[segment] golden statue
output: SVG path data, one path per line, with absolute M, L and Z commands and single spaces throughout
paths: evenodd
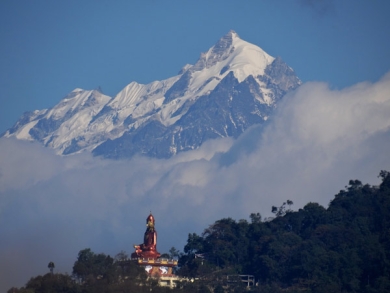
M 152 214 L 150 213 L 146 220 L 146 225 L 147 227 L 144 236 L 144 241 L 142 244 L 138 245 L 134 245 L 135 251 L 131 256 L 133 258 L 155 258 L 155 259 L 160 257 L 160 253 L 158 252 L 156 248 L 157 242 L 157 233 L 154 227 L 155 225 L 155 220 Z

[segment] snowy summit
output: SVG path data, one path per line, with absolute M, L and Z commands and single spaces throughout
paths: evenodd
M 89 91 L 77 88 L 64 98 L 54 108 L 25 113 L 12 128 L 6 131 L 5 137 L 13 136 L 19 139 L 39 141 L 48 147 L 54 148 L 58 154 L 65 155 L 85 151 L 91 151 L 96 155 L 112 158 L 130 157 L 136 154 L 141 154 L 160 158 L 169 157 L 179 152 L 198 148 L 206 140 L 221 137 L 236 137 L 245 131 L 250 125 L 262 123 L 270 116 L 277 103 L 287 92 L 296 88 L 301 83 L 292 70 L 279 58 L 274 58 L 257 46 L 241 39 L 236 32 L 230 31 L 206 52 L 201 54 L 195 65 L 185 65 L 178 75 L 161 81 L 155 81 L 146 85 L 132 82 L 128 85 L 113 98 L 107 96 L 96 90 Z

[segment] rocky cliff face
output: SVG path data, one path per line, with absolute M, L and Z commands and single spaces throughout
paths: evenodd
M 94 155 L 118 159 L 140 154 L 160 158 L 167 158 L 179 152 L 195 149 L 202 145 L 206 140 L 221 137 L 237 137 L 252 125 L 264 123 L 272 113 L 280 99 L 289 91 L 299 86 L 301 82 L 292 70 L 279 58 L 273 58 L 260 48 L 241 39 L 235 32 L 231 31 L 206 52 L 202 53 L 195 65 L 185 65 L 178 75 L 162 81 L 156 81 L 145 85 L 132 82 L 112 99 L 98 91 L 74 90 L 57 105 L 51 109 L 25 113 L 14 126 L 5 133 L 6 137 L 14 136 L 20 139 L 36 140 L 56 150 L 58 154 L 66 155 L 82 151 L 92 151 Z

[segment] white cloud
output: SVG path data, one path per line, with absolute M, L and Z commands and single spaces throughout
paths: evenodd
M 326 205 L 334 195 L 347 184 L 349 179 L 359 179 L 365 183 L 378 184 L 377 175 L 381 169 L 390 169 L 390 73 L 374 84 L 363 83 L 341 90 L 332 90 L 322 83 L 310 83 L 302 85 L 297 91 L 285 97 L 275 118 L 263 129 L 254 126 L 237 140 L 223 139 L 208 142 L 198 150 L 181 154 L 169 160 L 159 160 L 139 157 L 123 161 L 109 161 L 83 154 L 66 157 L 58 157 L 51 151 L 36 144 L 9 139 L 0 139 L 0 236 L 0 259 L 4 260 L 0 266 L 0 283 L 5 284 L 0 289 L 4 291 L 14 285 L 21 286 L 32 276 L 48 272 L 47 263 L 54 260 L 59 271 L 71 273 L 71 268 L 79 250 L 90 246 L 95 252 L 104 252 L 111 255 L 123 250 L 131 253 L 133 244 L 142 242 L 145 221 L 150 209 L 156 218 L 156 226 L 159 233 L 159 250 L 166 253 L 172 245 L 182 250 L 188 233 L 195 232 L 199 233 L 215 220 L 230 216 L 236 219 L 247 218 L 251 212 L 259 212 L 264 216 L 270 216 L 271 205 L 278 205 L 290 198 L 298 209 L 311 200 Z

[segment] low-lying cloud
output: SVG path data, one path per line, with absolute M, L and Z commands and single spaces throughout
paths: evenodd
M 252 127 L 236 141 L 228 138 L 209 141 L 198 150 L 180 154 L 168 160 L 161 160 L 139 157 L 123 161 L 110 161 L 84 154 L 61 157 L 35 143 L 0 138 L 0 274 L 1 292 L 13 286 L 22 286 L 32 276 L 48 272 L 47 263 L 54 261 L 57 271 L 70 273 L 79 250 L 89 247 L 94 251 L 114 255 L 122 250 L 132 253 L 132 245 L 142 242 L 146 218 L 151 210 L 155 217 L 159 237 L 158 250 L 165 253 L 173 246 L 182 250 L 189 232 L 200 233 L 216 220 L 227 217 L 248 219 L 251 212 L 259 212 L 265 217 L 270 216 L 271 205 L 280 205 L 288 199 L 293 200 L 295 209 L 302 208 L 307 202 L 318 202 L 326 207 L 336 193 L 346 185 L 349 179 L 357 179 L 374 185 L 379 183 L 377 176 L 380 170 L 390 168 L 390 73 L 375 83 L 360 83 L 342 90 L 331 90 L 325 83 L 307 83 L 291 94 L 285 97 L 273 119 L 264 127 Z

